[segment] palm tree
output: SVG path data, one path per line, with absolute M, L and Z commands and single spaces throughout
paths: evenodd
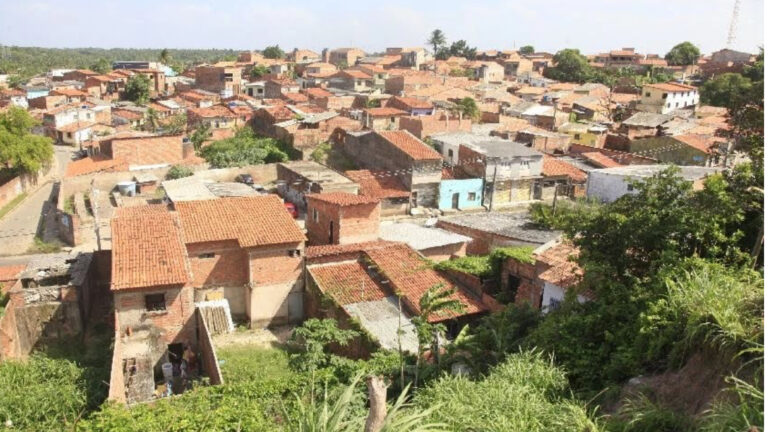
M 439 29 L 436 29 L 431 32 L 429 39 L 427 40 L 427 44 L 432 45 L 433 49 L 433 54 L 437 54 L 439 48 L 446 44 L 446 38 L 443 32 Z
M 159 62 L 168 65 L 171 59 L 171 56 L 168 49 L 164 48 L 160 53 L 158 58 Z
M 202 149 L 202 144 L 212 136 L 210 125 L 205 123 L 197 127 L 197 129 L 190 135 L 190 140 L 193 144 L 195 151 L 198 152 Z
M 429 346 L 439 362 L 439 346 L 440 338 L 446 333 L 446 328 L 444 324 L 440 323 L 432 323 L 429 321 L 430 317 L 439 316 L 445 316 L 451 312 L 458 313 L 464 310 L 464 306 L 459 300 L 452 298 L 453 290 L 447 289 L 443 289 L 443 284 L 438 284 L 431 287 L 420 297 L 419 304 L 420 314 L 412 320 L 416 330 L 418 342 L 418 347 L 417 360 L 414 383 L 414 387 L 418 386 L 419 376 L 423 355 L 426 351 L 426 347 Z

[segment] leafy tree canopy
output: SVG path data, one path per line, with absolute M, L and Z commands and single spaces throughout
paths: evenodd
M 553 58 L 554 66 L 550 67 L 545 70 L 545 76 L 559 81 L 584 82 L 589 79 L 592 73 L 591 68 L 586 57 L 580 53 L 579 49 L 563 49 L 555 54 Z
M 101 58 L 91 65 L 90 64 L 90 69 L 96 72 L 101 74 L 105 74 L 111 71 L 112 67 L 109 61 L 105 58 Z
M 529 55 L 534 53 L 535 52 L 535 48 L 531 45 L 525 45 L 520 48 L 519 51 L 520 54 Z
M 288 155 L 281 149 L 278 141 L 272 138 L 257 137 L 250 128 L 240 128 L 233 137 L 215 142 L 201 150 L 200 155 L 214 168 L 220 168 L 280 162 L 288 160 Z
M 704 83 L 700 89 L 702 102 L 709 105 L 724 107 L 731 107 L 742 101 L 750 91 L 752 86 L 751 80 L 741 74 L 735 73 L 725 73 L 714 78 Z
M 149 100 L 150 88 L 150 80 L 146 75 L 140 74 L 135 74 L 129 78 L 125 86 L 125 90 L 124 94 L 126 99 L 134 102 L 140 105 L 146 104 Z
M 27 111 L 19 107 L 11 107 L 10 109 L 0 114 L 0 163 L 4 164 L 6 168 L 31 173 L 37 172 L 44 165 L 51 161 L 53 156 L 53 148 L 51 139 L 43 136 L 32 134 L 31 129 L 39 123 L 30 116 Z
M 262 51 L 262 55 L 266 58 L 271 59 L 283 59 L 285 56 L 285 52 L 277 44 L 272 46 L 268 46 Z
M 691 65 L 697 62 L 701 54 L 698 48 L 690 42 L 686 41 L 675 45 L 665 56 L 665 58 L 670 65 Z
M 253 78 L 259 78 L 265 75 L 269 74 L 270 70 L 264 65 L 256 65 L 251 69 L 250 76 Z
M 474 99 L 470 97 L 465 97 L 456 104 L 456 110 L 461 113 L 465 117 L 476 119 L 479 115 L 479 109 Z
M 431 33 L 426 43 L 433 47 L 433 54 L 437 55 L 439 49 L 445 46 L 446 42 L 446 38 L 444 33 L 439 29 L 434 29 Z

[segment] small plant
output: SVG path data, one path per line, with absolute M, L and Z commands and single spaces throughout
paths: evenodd
M 181 165 L 173 165 L 168 171 L 165 176 L 167 180 L 172 180 L 192 176 L 194 172 L 191 168 Z
M 60 252 L 62 248 L 62 243 L 57 240 L 50 242 L 45 242 L 40 236 L 35 236 L 33 245 L 28 250 L 29 253 L 53 253 Z

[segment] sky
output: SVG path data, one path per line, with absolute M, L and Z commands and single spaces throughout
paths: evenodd
M 436 28 L 443 30 L 449 41 L 464 39 L 479 49 L 509 49 L 531 44 L 539 51 L 555 52 L 563 48 L 579 48 L 584 53 L 596 53 L 623 47 L 635 47 L 639 52 L 663 54 L 680 41 L 690 40 L 705 54 L 725 47 L 734 0 L 527 0 L 482 1 L 466 0 L 390 0 L 384 1 L 310 0 L 218 0 L 0 0 L 0 44 L 24 46 L 60 47 L 206 48 L 259 49 L 277 43 L 286 51 L 296 47 L 314 49 L 356 46 L 370 52 L 382 51 L 389 46 L 424 46 L 430 32 Z M 755 53 L 764 43 L 764 0 L 742 0 L 734 49 Z

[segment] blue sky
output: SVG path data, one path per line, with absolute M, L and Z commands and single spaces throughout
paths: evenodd
M 280 1 L 238 0 L 215 1 L 203 0 L 0 0 L 0 43 L 9 45 L 63 47 L 231 48 L 238 49 L 260 48 L 277 43 L 285 49 L 300 47 L 318 50 L 324 47 L 358 46 L 368 51 L 377 51 L 389 46 L 422 46 L 433 28 L 443 29 L 449 40 L 464 39 L 480 49 L 510 48 L 532 43 L 537 49 L 553 52 L 561 48 L 576 47 L 588 54 L 623 47 L 636 47 L 639 51 L 663 54 L 679 41 L 690 40 L 706 53 L 725 47 L 733 0 L 565 0 L 529 1 L 415 0 L 357 1 L 284 0 Z M 764 43 L 763 0 L 742 0 L 738 31 L 734 48 L 754 52 Z

